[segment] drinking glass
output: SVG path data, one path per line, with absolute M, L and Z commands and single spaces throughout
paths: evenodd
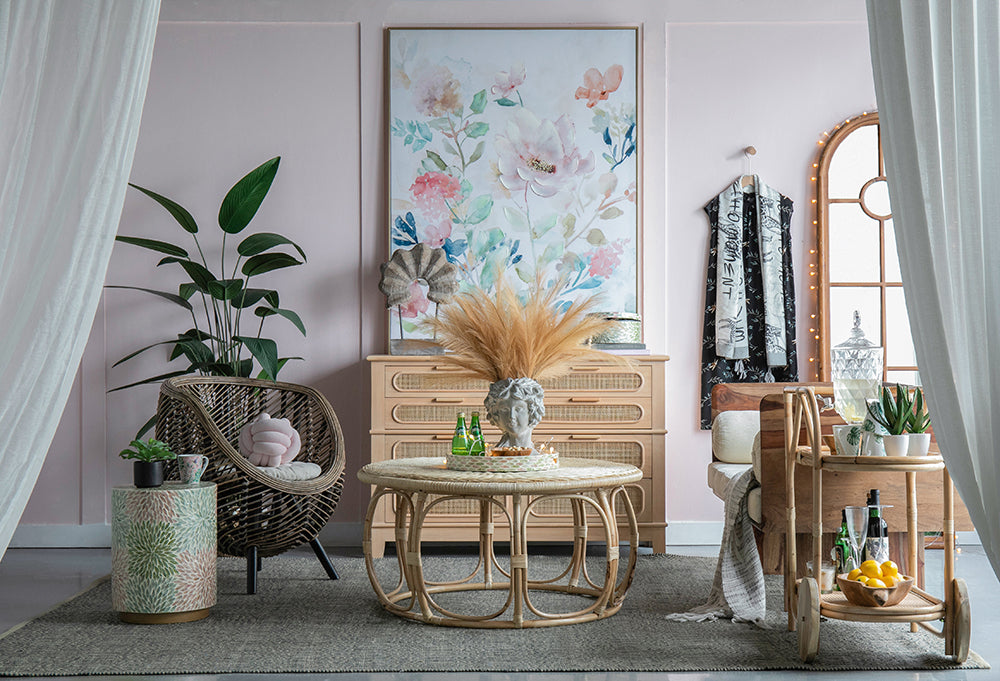
M 869 514 L 869 510 L 867 506 L 846 506 L 845 513 L 847 525 L 848 535 L 852 548 L 852 557 L 857 568 L 861 563 L 861 551 L 867 537 L 867 533 Z

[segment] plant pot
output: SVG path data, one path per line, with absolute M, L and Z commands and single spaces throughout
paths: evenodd
M 926 456 L 929 450 L 931 438 L 930 433 L 909 433 L 909 442 L 907 452 L 907 456 Z
M 163 481 L 163 461 L 154 461 L 150 462 L 140 461 L 133 462 L 133 478 L 134 486 L 138 488 L 149 488 L 162 486 Z
M 887 435 L 883 436 L 883 443 L 886 456 L 893 457 L 907 456 L 909 445 L 909 434 L 902 434 L 900 435 Z

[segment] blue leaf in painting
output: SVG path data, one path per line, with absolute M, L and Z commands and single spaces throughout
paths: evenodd
M 627 131 L 625 135 L 625 139 L 626 141 L 630 141 L 632 140 L 632 136 L 635 129 L 636 125 L 635 123 L 632 123 Z
M 556 311 L 561 314 L 568 310 L 572 303 L 571 301 L 566 300 L 559 302 L 556 306 Z
M 394 221 L 392 236 L 393 243 L 401 246 L 414 245 L 418 242 L 414 217 L 411 212 L 407 212 L 404 217 L 397 216 Z
M 515 265 L 521 261 L 523 256 L 521 254 L 517 254 L 511 261 L 511 265 Z
M 595 288 L 601 285 L 601 281 L 598 277 L 594 277 L 583 282 L 575 287 L 577 289 L 590 289 Z
M 610 135 L 610 131 L 608 127 L 606 127 L 603 134 L 603 138 L 606 145 L 611 146 L 612 144 L 612 140 Z
M 446 238 L 442 247 L 446 254 L 448 260 L 453 263 L 458 264 L 458 257 L 465 253 L 467 245 L 467 241 L 463 239 L 454 241 L 449 238 Z

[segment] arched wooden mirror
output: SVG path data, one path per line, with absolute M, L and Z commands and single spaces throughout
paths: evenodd
M 850 337 L 854 309 L 860 312 L 865 336 L 884 347 L 884 380 L 919 385 L 914 349 L 906 311 L 883 159 L 878 113 L 866 113 L 843 122 L 830 136 L 819 158 L 816 179 L 817 194 L 818 318 L 817 332 L 818 340 L 817 374 L 821 381 L 831 381 L 830 348 Z

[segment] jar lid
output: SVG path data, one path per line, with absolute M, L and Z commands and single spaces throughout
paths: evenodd
M 836 349 L 843 349 L 847 350 L 854 349 L 863 349 L 878 348 L 878 346 L 867 339 L 861 327 L 861 320 L 859 311 L 854 310 L 854 324 L 852 329 L 850 338 L 834 347 Z

